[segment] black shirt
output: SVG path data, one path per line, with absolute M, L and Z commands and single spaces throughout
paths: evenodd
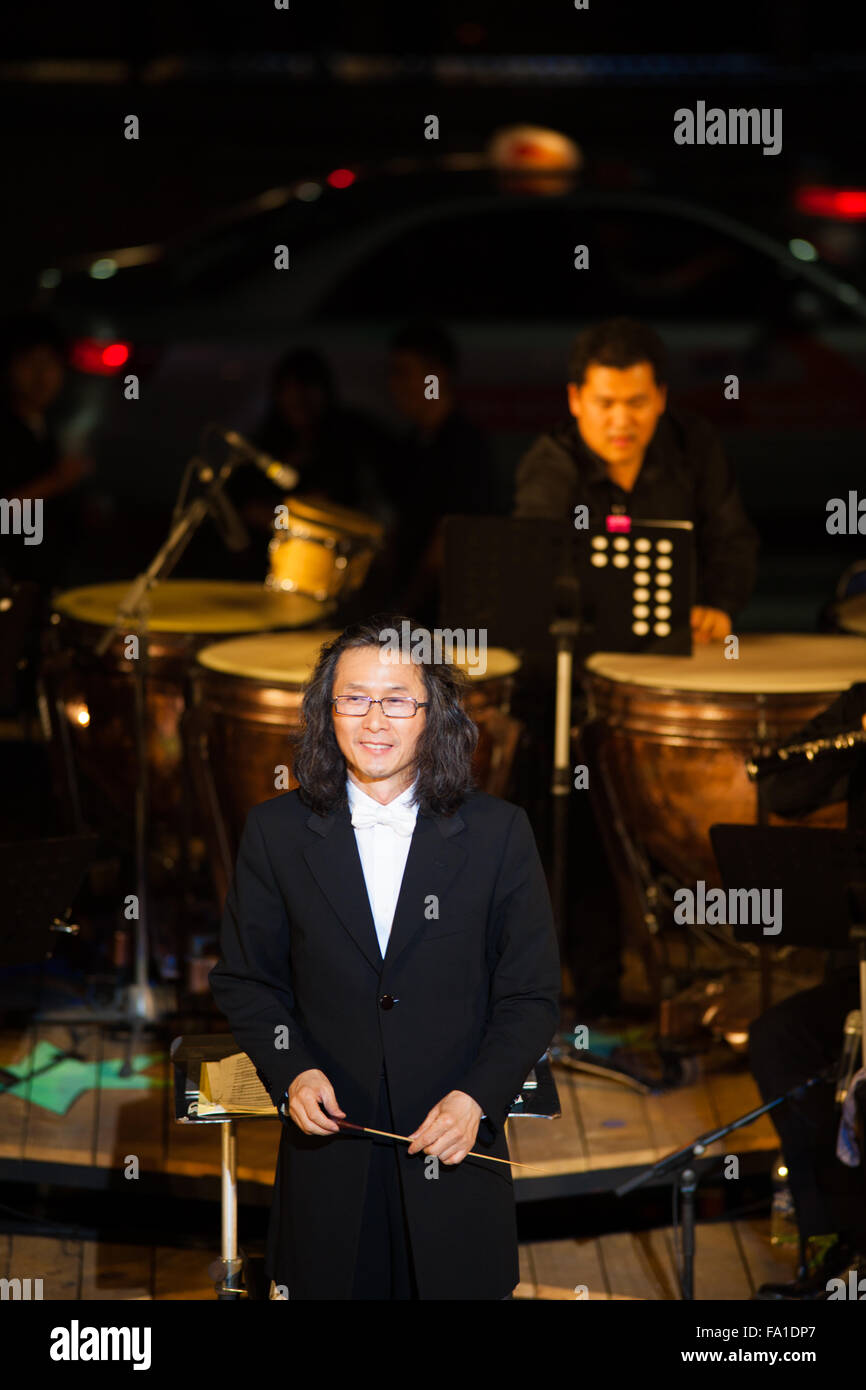
M 661 416 L 631 493 L 610 480 L 604 460 L 585 444 L 572 417 L 535 441 L 523 458 L 516 473 L 515 517 L 571 520 L 577 505 L 587 506 L 591 524 L 601 523 L 610 512 L 622 512 L 640 520 L 684 520 L 694 524 L 697 578 L 697 603 L 734 614 L 744 606 L 754 587 L 757 568 L 758 535 L 744 512 L 734 477 L 714 430 L 707 421 L 691 412 L 666 410 Z

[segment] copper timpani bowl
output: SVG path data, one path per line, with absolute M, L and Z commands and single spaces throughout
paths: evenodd
M 720 881 L 709 839 L 709 827 L 719 822 L 751 824 L 757 820 L 757 788 L 747 777 L 746 762 L 756 745 L 789 741 L 796 732 L 854 682 L 866 678 L 866 641 L 853 636 L 768 634 L 741 636 L 738 659 L 726 660 L 720 643 L 697 648 L 691 657 L 596 653 L 587 660 L 584 675 L 591 716 L 596 723 L 598 752 L 605 762 L 629 835 L 681 882 L 693 881 L 696 876 L 718 885 Z M 845 807 L 826 807 L 803 823 L 843 826 Z

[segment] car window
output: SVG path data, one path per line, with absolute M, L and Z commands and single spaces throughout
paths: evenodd
M 625 314 L 670 322 L 707 320 L 768 323 L 795 313 L 807 287 L 812 316 L 828 317 L 831 307 L 824 296 L 766 255 L 737 239 L 684 216 L 635 210 L 604 211 L 539 200 L 530 206 L 509 204 L 463 215 L 439 216 L 395 234 L 387 244 L 359 261 L 324 292 L 315 317 L 323 319 L 426 317 L 467 320 L 576 320 Z M 575 269 L 575 246 L 588 247 L 588 269 Z
M 406 229 L 342 276 L 322 299 L 317 316 L 324 318 L 431 316 L 448 319 L 567 319 L 603 312 L 611 288 L 600 270 L 590 275 L 573 267 L 575 244 L 592 242 L 592 216 L 557 206 L 524 207 L 505 204 L 472 214 L 438 217 Z

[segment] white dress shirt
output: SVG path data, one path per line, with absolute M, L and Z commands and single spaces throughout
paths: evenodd
M 411 834 L 402 834 L 386 824 L 371 824 L 363 827 L 355 826 L 354 830 L 372 914 L 381 953 L 384 959 L 412 839 Z M 415 791 L 414 785 L 384 807 L 368 795 L 348 777 L 347 790 L 350 813 L 354 814 L 356 809 L 376 813 L 398 808 L 404 817 L 417 818 L 417 805 L 414 801 Z
M 412 838 L 410 834 L 402 834 L 385 824 L 372 824 L 354 828 L 377 937 L 383 960 L 386 951 Z M 356 809 L 375 814 L 397 807 L 402 816 L 417 820 L 417 805 L 414 800 L 417 783 L 384 807 L 366 794 L 348 777 L 347 792 L 350 814 L 354 815 Z

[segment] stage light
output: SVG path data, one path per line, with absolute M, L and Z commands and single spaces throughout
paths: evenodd
M 81 701 L 66 701 L 65 706 L 66 716 L 70 723 L 83 727 L 89 726 L 90 720 L 90 714 L 89 709 L 85 702 Z

